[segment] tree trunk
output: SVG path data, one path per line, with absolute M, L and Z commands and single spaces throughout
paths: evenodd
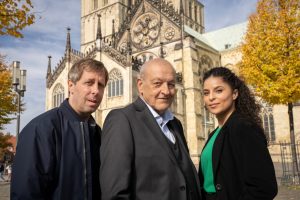
M 293 178 L 294 176 L 298 182 L 299 180 L 300 175 L 299 172 L 298 163 L 296 149 L 295 139 L 294 128 L 293 111 L 293 103 L 288 103 L 288 114 L 289 116 L 290 132 L 291 148 L 292 156 L 293 174 Z

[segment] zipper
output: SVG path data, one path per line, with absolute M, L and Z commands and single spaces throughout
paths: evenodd
M 82 137 L 83 151 L 83 163 L 84 173 L 83 171 L 84 179 L 84 199 L 87 200 L 87 171 L 86 167 L 87 169 L 86 164 L 86 148 L 85 141 L 84 126 L 83 122 L 80 122 L 80 125 Z

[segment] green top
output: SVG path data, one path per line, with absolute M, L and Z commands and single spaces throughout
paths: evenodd
M 218 127 L 217 129 L 206 145 L 202 152 L 201 157 L 201 166 L 204 179 L 204 185 L 203 183 L 204 190 L 208 193 L 215 193 L 216 191 L 214 184 L 214 178 L 212 162 L 212 153 L 215 140 L 219 133 L 221 129 L 221 127 Z

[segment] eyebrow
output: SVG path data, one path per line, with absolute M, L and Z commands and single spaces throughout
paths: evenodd
M 217 87 L 213 88 L 214 90 L 217 89 L 223 89 L 225 87 L 221 86 L 215 86 Z M 206 88 L 202 89 L 205 91 L 208 91 L 210 89 L 204 89 Z
M 154 82 L 156 81 L 169 82 L 167 83 L 171 82 L 177 82 L 175 80 L 171 80 L 167 81 L 159 78 L 155 78 L 149 81 Z
M 218 86 L 213 89 L 225 88 L 223 86 Z

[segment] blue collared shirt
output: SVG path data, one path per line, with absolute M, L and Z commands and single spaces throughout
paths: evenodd
M 176 141 L 174 136 L 172 132 L 169 129 L 167 125 L 167 124 L 169 121 L 174 119 L 174 115 L 170 110 L 166 110 L 163 115 L 159 115 L 151 106 L 147 104 L 143 98 L 141 98 L 145 103 L 156 120 L 156 121 L 164 134 L 174 145 Z

